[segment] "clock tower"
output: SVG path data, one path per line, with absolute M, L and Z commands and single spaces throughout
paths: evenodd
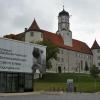
M 72 46 L 72 32 L 70 31 L 70 27 L 69 20 L 70 16 L 69 13 L 64 10 L 64 6 L 63 9 L 59 14 L 58 17 L 58 29 L 57 34 L 62 36 L 62 37 L 64 41 L 64 45 L 68 46 Z

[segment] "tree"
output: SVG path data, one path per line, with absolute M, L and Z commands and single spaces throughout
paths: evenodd
M 46 51 L 46 67 L 47 69 L 52 68 L 51 60 L 54 59 L 56 60 L 57 58 L 57 54 L 59 51 L 59 49 L 52 41 L 48 40 L 43 40 L 45 41 L 40 41 L 36 43 L 42 45 L 47 46 Z
M 97 65 L 92 65 L 94 66 L 90 67 L 90 73 L 91 75 L 94 79 L 94 87 L 96 90 L 96 78 L 98 77 L 99 73 L 100 72 L 98 67 L 95 66 Z

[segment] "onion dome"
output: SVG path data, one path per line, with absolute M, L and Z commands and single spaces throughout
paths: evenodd
M 64 9 L 63 7 L 63 12 L 62 10 L 59 14 L 59 16 L 64 16 L 62 15 L 69 16 L 69 13 L 68 12 L 64 10 Z

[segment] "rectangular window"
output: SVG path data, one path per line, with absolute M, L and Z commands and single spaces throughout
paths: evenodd
M 57 61 L 60 61 L 60 59 L 61 58 L 57 57 Z
M 77 54 L 76 52 L 76 56 L 77 58 Z
M 80 54 L 78 52 L 77 56 L 80 57 Z
M 63 50 L 61 50 L 61 54 L 63 54 Z
M 83 61 L 81 59 L 81 70 L 83 70 Z
M 30 36 L 33 37 L 34 36 L 34 32 L 30 32 Z
M 90 55 L 90 59 L 91 61 L 91 57 Z
M 98 63 L 98 66 L 100 66 L 100 63 Z
M 62 58 L 61 60 L 63 63 L 64 59 L 64 58 Z
M 100 56 L 99 55 L 97 59 L 100 60 Z
M 100 53 L 100 49 L 98 49 L 97 52 Z

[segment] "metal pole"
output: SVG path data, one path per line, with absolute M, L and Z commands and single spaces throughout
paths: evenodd
M 69 72 L 69 52 L 68 54 L 68 74 Z
M 32 74 L 32 86 L 34 92 L 34 71 Z

